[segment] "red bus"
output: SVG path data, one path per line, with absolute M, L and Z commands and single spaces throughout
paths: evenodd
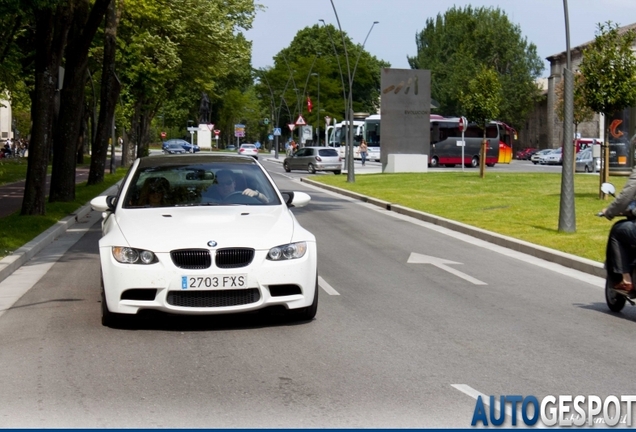
M 512 150 L 514 146 L 514 142 L 518 139 L 517 131 L 510 126 L 504 123 L 499 121 L 495 121 L 499 130 L 499 152 L 498 163 L 510 163 L 512 159 Z
M 463 163 L 467 166 L 478 167 L 482 140 L 484 136 L 483 129 L 474 123 L 469 123 L 464 133 L 464 158 L 462 162 L 462 146 L 457 143 L 462 141 L 462 134 L 459 130 L 459 117 L 444 117 L 437 115 L 431 115 L 430 122 L 430 142 L 431 148 L 429 162 L 429 166 L 433 167 L 442 166 L 453 166 Z M 487 148 L 485 162 L 487 166 L 493 166 L 499 161 L 501 134 L 500 129 L 506 130 L 496 122 L 490 122 L 486 129 Z

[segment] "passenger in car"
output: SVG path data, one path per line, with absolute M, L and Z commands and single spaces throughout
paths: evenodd
M 144 206 L 158 207 L 166 205 L 166 201 L 170 188 L 170 184 L 166 178 L 162 177 L 153 177 L 145 180 L 144 184 L 142 187 L 137 205 Z

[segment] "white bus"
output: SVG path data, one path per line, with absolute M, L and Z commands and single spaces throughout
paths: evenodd
M 342 121 L 332 126 L 328 126 L 328 145 L 337 149 L 340 156 L 344 158 L 346 154 L 346 138 L 349 128 L 349 121 Z M 358 148 L 359 144 L 363 138 L 364 134 L 364 128 L 365 122 L 360 120 L 354 120 L 353 123 L 354 131 L 353 129 L 354 141 L 353 145 L 354 147 L 354 159 L 360 159 Z
M 380 162 L 380 152 L 381 146 L 380 142 L 381 130 L 381 118 L 380 114 L 375 114 L 368 117 L 363 121 L 365 122 L 364 129 L 364 139 L 366 140 L 368 148 L 368 155 L 366 159 Z

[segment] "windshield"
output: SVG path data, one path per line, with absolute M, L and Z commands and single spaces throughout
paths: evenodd
M 272 184 L 259 166 L 224 162 L 209 162 L 209 163 L 165 165 L 140 169 L 136 172 L 125 194 L 124 208 L 166 207 L 208 205 L 279 205 L 280 201 Z

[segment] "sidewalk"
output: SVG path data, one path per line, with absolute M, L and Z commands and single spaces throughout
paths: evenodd
M 79 209 L 74 213 L 59 221 L 53 226 L 26 244 L 9 255 L 0 260 L 0 283 L 32 258 L 45 247 L 62 235 L 71 227 L 76 223 L 88 217 L 92 210 L 88 203 Z M 14 213 L 21 209 L 23 194 L 24 193 L 25 181 L 21 181 L 0 186 L 0 217 L 5 217 Z M 89 168 L 78 168 L 76 171 L 76 182 L 80 183 L 87 180 L 89 172 Z M 46 190 L 49 190 L 50 175 L 47 175 L 46 182 Z M 103 194 L 116 190 L 114 186 Z

